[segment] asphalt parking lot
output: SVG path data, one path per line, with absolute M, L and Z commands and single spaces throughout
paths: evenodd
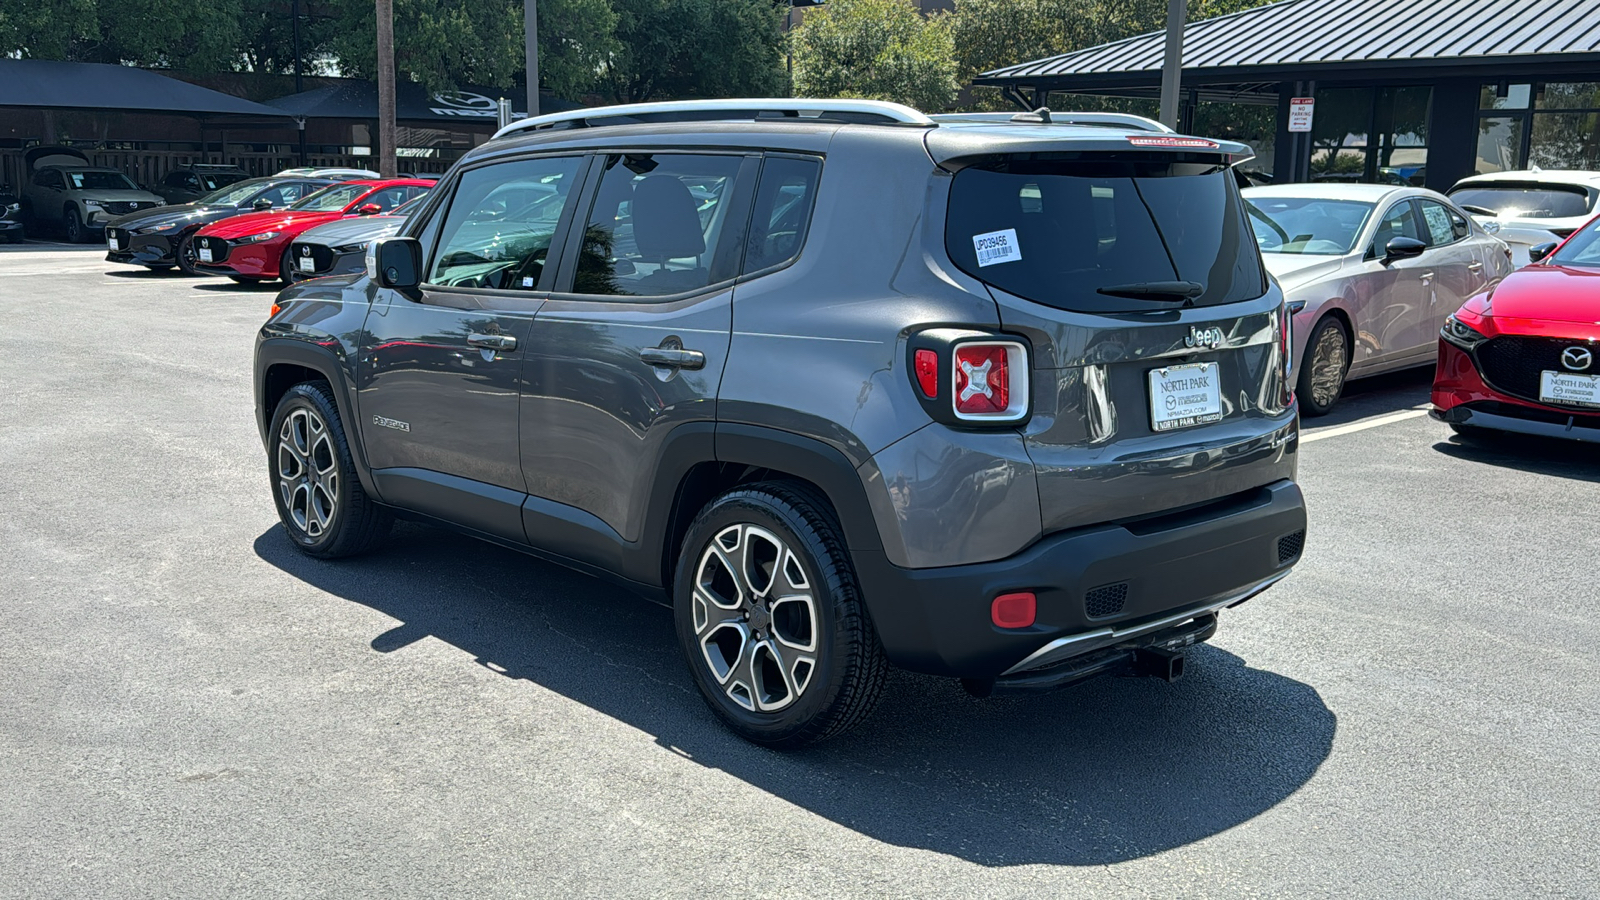
M 676 652 L 669 613 L 595 580 L 446 532 L 404 525 L 380 554 L 338 564 L 299 557 L 278 530 L 250 405 L 250 344 L 275 291 L 107 265 L 100 249 L 38 243 L 0 248 L 0 594 L 0 897 L 870 896 L 1600 897 L 1600 626 L 1596 622 L 1600 451 L 1525 440 L 1464 444 L 1424 414 L 1425 372 L 1358 383 L 1334 415 L 1308 424 L 1300 468 L 1312 523 L 1305 560 L 1283 584 L 1224 616 L 1217 638 L 1194 652 L 1181 683 L 1109 678 L 1036 699 L 973 701 L 952 682 L 897 674 L 875 716 L 846 737 L 795 755 L 758 750 L 722 730 L 698 697 Z

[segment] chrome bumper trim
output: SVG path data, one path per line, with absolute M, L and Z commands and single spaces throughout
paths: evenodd
M 1287 575 L 1287 570 L 1241 591 L 1155 620 L 1118 627 L 1112 626 L 1053 640 L 1004 672 L 1002 677 L 1045 667 L 1066 659 L 1129 640 L 1176 625 L 1197 617 L 1214 613 L 1247 600 L 1267 589 Z

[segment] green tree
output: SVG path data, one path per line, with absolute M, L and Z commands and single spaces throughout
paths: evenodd
M 807 14 L 804 22 L 793 34 L 795 91 L 800 96 L 828 98 L 853 97 L 894 101 L 934 113 L 949 108 L 960 87 L 949 15 L 922 16 L 908 0 L 835 0 Z
M 782 16 L 771 0 L 610 0 L 616 15 L 616 47 L 602 69 L 603 90 L 616 102 L 625 103 L 664 98 L 710 98 L 734 96 L 769 96 L 781 91 L 784 75 Z

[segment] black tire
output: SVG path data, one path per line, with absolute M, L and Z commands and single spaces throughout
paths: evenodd
M 25 242 L 25 234 L 24 230 L 19 228 L 7 231 L 5 234 L 5 240 L 9 243 L 14 243 L 19 244 Z
M 202 274 L 195 267 L 198 261 L 198 257 L 194 248 L 195 237 L 197 232 L 192 231 L 181 237 L 174 249 L 174 258 L 179 269 L 186 275 L 193 276 Z
M 1304 358 L 1301 362 L 1296 391 L 1302 416 L 1315 417 L 1326 415 L 1338 400 L 1345 385 L 1350 362 L 1351 340 L 1341 321 L 1332 316 L 1324 316 L 1313 329 L 1305 345 Z M 1319 350 L 1325 351 L 1329 356 L 1320 358 Z M 1335 333 L 1339 342 L 1336 346 L 1332 344 Z M 1333 380 L 1331 388 L 1327 379 Z M 1324 378 L 1318 383 L 1319 374 Z
M 699 512 L 686 534 L 674 577 L 674 617 L 680 645 L 693 678 L 711 709 L 731 730 L 754 743 L 778 749 L 793 749 L 831 737 L 856 725 L 871 712 L 881 694 L 888 665 L 868 613 L 836 520 L 827 501 L 807 486 L 785 482 L 761 482 L 725 492 Z M 773 557 L 756 565 L 771 567 L 737 584 L 719 559 L 759 557 L 769 549 Z M 751 597 L 730 608 L 696 598 L 700 585 L 704 595 Z M 732 534 L 736 547 L 717 556 L 712 544 Z M 781 699 L 764 686 L 774 681 L 785 691 Z M 777 588 L 787 588 L 777 603 L 770 602 Z M 785 549 L 792 553 L 799 570 L 791 569 Z M 757 581 L 764 575 L 767 587 L 757 589 Z M 782 546 L 764 543 L 774 537 Z
M 294 283 L 291 278 L 290 274 L 292 266 L 292 262 L 290 254 L 292 247 L 292 243 L 286 246 L 280 258 L 280 265 L 278 277 L 284 285 L 290 285 Z
M 357 555 L 375 548 L 387 537 L 394 521 L 390 513 L 366 495 L 354 467 L 353 458 L 329 383 L 314 380 L 290 387 L 274 410 L 269 438 L 268 471 L 273 498 L 286 533 L 299 550 L 313 557 L 328 559 Z M 319 431 L 306 425 L 318 419 L 324 427 Z M 300 474 L 294 475 L 296 463 Z
M 64 211 L 64 232 L 66 241 L 70 243 L 83 243 L 86 239 L 86 230 L 79 216 L 75 207 L 67 207 Z

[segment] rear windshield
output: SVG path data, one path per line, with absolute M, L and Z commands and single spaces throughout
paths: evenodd
M 1501 186 L 1469 186 L 1450 192 L 1449 196 L 1459 206 L 1471 206 L 1492 211 L 1495 215 L 1507 217 L 1548 218 L 1580 217 L 1587 215 L 1591 204 L 1588 194 L 1580 188 L 1566 188 L 1547 186 L 1528 186 L 1505 185 Z
M 961 169 L 954 178 L 946 226 L 946 250 L 959 269 L 995 287 L 1038 303 L 1082 312 L 1128 312 L 1224 304 L 1260 297 L 1267 289 L 1264 270 L 1231 171 L 1216 163 L 1179 161 L 1153 153 L 1122 157 L 1054 159 L 1040 156 L 1011 157 L 989 164 Z M 1138 298 L 1102 293 L 1102 289 L 1136 293 L 1140 284 L 1190 282 L 1190 300 L 1154 294 Z
M 241 172 L 235 173 L 209 173 L 201 172 L 197 174 L 205 190 L 212 191 L 234 184 L 246 178 L 246 174 Z

